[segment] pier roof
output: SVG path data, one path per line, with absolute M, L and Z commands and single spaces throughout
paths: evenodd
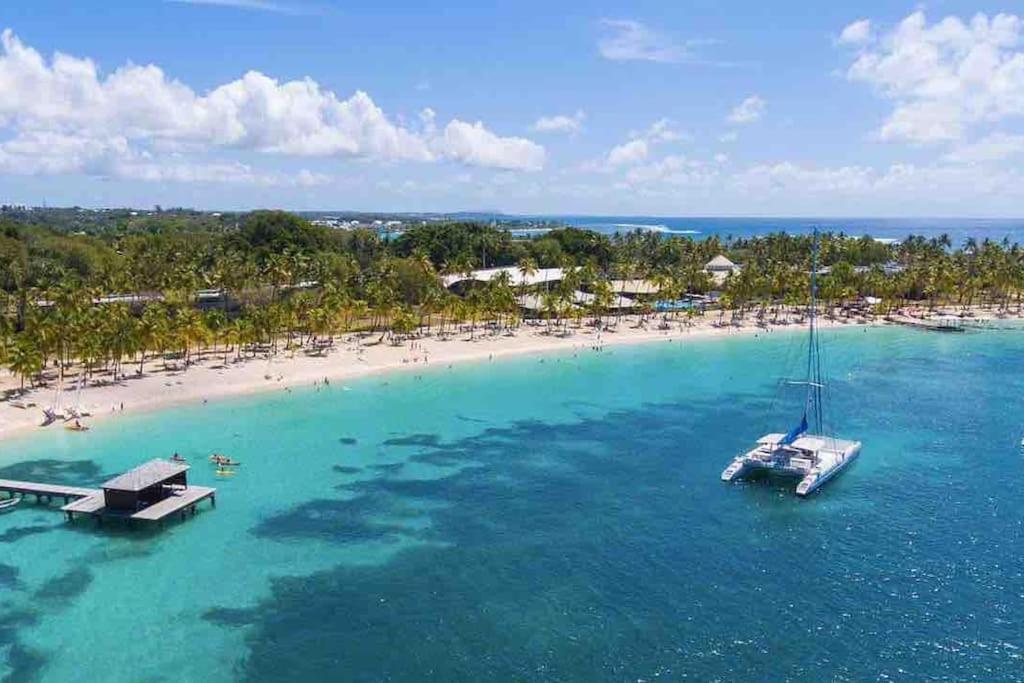
M 103 484 L 103 489 L 110 489 L 137 492 L 160 483 L 178 475 L 190 469 L 187 464 L 172 462 L 160 459 L 154 459 L 116 477 Z

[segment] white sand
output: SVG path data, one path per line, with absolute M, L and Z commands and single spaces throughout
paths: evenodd
M 165 371 L 161 359 L 147 361 L 145 376 L 84 388 L 79 399 L 73 380 L 67 380 L 62 402 L 64 408 L 75 406 L 92 414 L 81 422 L 86 425 L 130 413 L 159 409 L 167 406 L 268 391 L 281 391 L 291 387 L 310 386 L 326 377 L 333 381 L 387 371 L 420 370 L 456 363 L 562 350 L 588 352 L 595 347 L 674 340 L 680 341 L 767 333 L 750 322 L 741 327 L 713 327 L 716 316 L 709 315 L 689 328 L 674 322 L 670 330 L 659 330 L 655 321 L 646 329 L 636 327 L 636 319 L 623 319 L 614 331 L 599 333 L 591 327 L 570 328 L 570 336 L 548 335 L 545 327 L 525 325 L 513 336 L 478 333 L 472 341 L 467 334 L 454 335 L 445 341 L 432 336 L 395 346 L 388 343 L 374 344 L 379 335 L 358 340 L 352 335 L 336 338 L 334 347 L 323 356 L 310 356 L 303 350 L 280 352 L 272 358 L 260 357 L 222 366 L 223 354 L 210 352 L 186 370 Z M 56 393 L 51 382 L 49 387 L 32 390 L 17 400 L 38 405 L 23 410 L 6 402 L 0 403 L 0 440 L 38 428 L 43 419 L 42 408 L 52 405 Z M 18 386 L 17 380 L 6 374 L 0 381 L 0 391 Z M 64 424 L 59 420 L 47 429 L 62 429 Z M 793 324 L 779 329 L 804 329 Z M 134 373 L 130 363 L 123 370 Z

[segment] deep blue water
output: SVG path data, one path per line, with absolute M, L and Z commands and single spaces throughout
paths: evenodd
M 717 478 L 731 457 L 763 433 L 790 421 L 799 398 L 778 389 L 778 379 L 798 367 L 802 335 L 780 333 L 716 341 L 676 341 L 578 356 L 561 354 L 367 379 L 319 392 L 281 393 L 102 422 L 86 435 L 53 431 L 3 446 L 0 476 L 92 483 L 148 457 L 179 451 L 196 459 L 216 449 L 244 461 L 235 478 L 219 481 L 201 460 L 192 470 L 193 481 L 219 486 L 218 507 L 156 534 L 63 523 L 59 513 L 28 505 L 0 519 L 0 657 L 11 680 L 651 681 L 656 680 L 1020 680 L 1024 671 L 1024 536 L 1023 532 L 1024 328 L 942 335 L 890 328 L 826 332 L 833 421 L 839 436 L 862 439 L 865 451 L 854 467 L 809 500 L 797 499 L 781 481 L 726 485 Z
M 730 237 L 750 237 L 780 232 L 795 234 L 809 234 L 816 228 L 823 231 L 842 232 L 854 236 L 868 235 L 880 239 L 905 239 L 909 234 L 923 235 L 929 238 L 949 234 L 955 247 L 961 247 L 967 238 L 1001 240 L 1008 238 L 1011 242 L 1024 243 L 1024 219 L 927 218 L 745 218 L 624 216 L 610 217 L 568 215 L 570 216 L 538 216 L 530 218 L 554 220 L 608 234 L 631 231 L 638 228 L 670 235 L 688 235 L 699 240 L 715 234 L 723 239 Z

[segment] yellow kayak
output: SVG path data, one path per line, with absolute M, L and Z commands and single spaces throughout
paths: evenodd
M 236 471 L 229 469 L 218 468 L 215 473 L 218 476 L 232 476 L 236 474 Z

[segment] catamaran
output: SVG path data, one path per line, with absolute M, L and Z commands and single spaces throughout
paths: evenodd
M 736 457 L 722 473 L 721 480 L 731 482 L 757 472 L 800 478 L 796 488 L 797 495 L 806 496 L 814 492 L 850 465 L 860 455 L 862 442 L 841 439 L 824 435 L 822 391 L 825 386 L 822 376 L 820 340 L 816 317 L 818 234 L 815 230 L 811 275 L 811 299 L 809 313 L 809 340 L 805 380 L 793 383 L 807 386 L 802 417 L 797 425 L 786 433 L 770 433 L 760 438 L 753 449 Z M 813 423 L 814 433 L 809 432 Z

